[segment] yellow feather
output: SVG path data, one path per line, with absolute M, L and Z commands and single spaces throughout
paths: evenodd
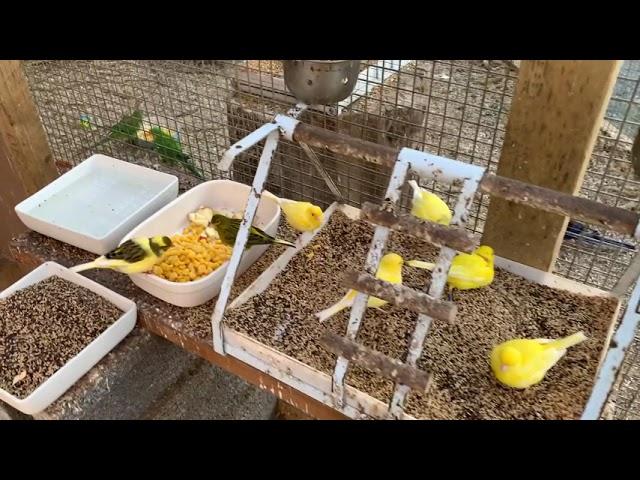
M 516 339 L 505 342 L 495 347 L 491 352 L 490 361 L 492 370 L 498 381 L 507 386 L 518 389 L 524 389 L 541 382 L 546 374 L 564 355 L 567 349 L 587 339 L 583 332 L 580 332 L 558 340 L 538 339 Z
M 307 232 L 317 230 L 322 224 L 324 220 L 324 214 L 321 208 L 309 202 L 303 202 L 280 198 L 265 190 L 263 194 L 267 197 L 275 201 L 280 207 L 285 216 L 287 222 L 291 227 L 300 232 Z
M 130 262 L 123 259 L 110 259 L 105 256 L 101 256 L 91 262 L 73 267 L 70 271 L 79 272 L 91 269 L 111 269 L 126 274 L 144 273 L 150 271 L 153 267 L 160 259 L 161 257 L 156 254 L 151 247 L 150 241 L 154 241 L 156 245 L 160 247 L 163 253 L 171 245 L 170 240 L 166 237 L 155 237 L 151 238 L 142 238 L 130 239 L 144 250 L 145 254 L 144 259 L 134 262 Z
M 424 189 L 420 188 L 415 180 L 410 180 L 409 183 L 413 189 L 413 197 L 411 214 L 419 218 L 444 225 L 449 225 L 451 221 L 452 217 L 451 211 L 445 202 L 436 195 Z
M 398 255 L 394 253 L 389 253 L 382 257 L 376 276 L 376 278 L 386 281 L 393 284 L 402 284 L 402 273 L 403 259 Z M 342 299 L 326 309 L 316 314 L 321 323 L 346 308 L 350 308 L 353 304 L 357 293 L 355 290 L 349 290 Z M 369 296 L 367 304 L 367 308 L 380 308 L 389 303 L 376 297 Z
M 480 288 L 491 284 L 494 278 L 494 256 L 493 251 L 490 247 L 482 246 L 477 249 L 472 254 L 462 253 L 457 254 L 454 258 L 448 274 L 447 282 L 450 287 L 457 289 L 464 290 Z M 406 263 L 409 266 L 431 270 L 435 267 L 434 263 L 426 262 L 415 260 L 411 260 Z
M 300 232 L 305 232 L 317 230 L 322 224 L 324 217 L 322 210 L 318 207 L 308 202 L 287 201 L 289 200 L 280 202 L 281 208 L 289 225 L 296 230 Z

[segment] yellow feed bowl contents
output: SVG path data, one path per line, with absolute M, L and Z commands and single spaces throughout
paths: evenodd
M 222 244 L 219 240 L 201 237 L 205 227 L 201 225 L 192 224 L 183 230 L 182 234 L 178 234 L 171 237 L 173 245 L 166 251 L 161 260 L 153 269 L 153 273 L 160 277 L 173 282 L 187 282 L 196 280 L 209 274 L 218 268 L 230 258 L 232 252 L 232 248 Z

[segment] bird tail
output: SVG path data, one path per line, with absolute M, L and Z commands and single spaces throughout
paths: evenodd
M 281 199 L 270 192 L 266 190 L 263 190 L 262 195 L 273 200 L 274 201 L 279 205 L 281 204 L 282 200 L 283 199 Z
M 406 265 L 412 267 L 424 269 L 432 271 L 434 268 L 436 264 L 435 263 L 427 262 L 416 260 L 411 260 L 406 262 Z
M 354 297 L 355 296 L 347 294 L 339 301 L 326 309 L 319 312 L 314 315 L 320 320 L 318 321 L 323 322 L 346 308 L 350 307 L 353 303 Z
M 284 240 L 279 239 L 275 239 L 274 238 L 273 243 L 295 248 L 296 246 L 295 244 Z
M 561 339 L 555 340 L 549 343 L 545 346 L 561 350 L 565 350 L 569 348 L 582 342 L 587 339 L 586 335 L 581 331 L 574 334 Z
M 94 260 L 94 261 L 78 265 L 71 268 L 70 267 L 70 271 L 78 273 L 86 270 L 98 268 L 105 268 L 100 261 L 102 257 L 101 258 Z
M 277 203 L 280 207 L 284 207 L 285 205 L 289 205 L 299 203 L 298 201 L 278 197 L 270 192 L 264 190 L 263 193 L 266 197 L 271 199 Z

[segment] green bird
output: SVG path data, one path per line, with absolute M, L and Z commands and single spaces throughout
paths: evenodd
M 123 116 L 116 124 L 111 127 L 109 136 L 104 138 L 91 147 L 94 148 L 110 140 L 117 140 L 128 143 L 135 143 L 137 139 L 137 133 L 142 125 L 143 112 L 139 110 L 135 110 L 132 114 Z
M 86 129 L 93 129 L 93 127 L 90 116 L 86 114 L 81 114 L 80 117 L 80 126 Z
M 198 178 L 203 179 L 203 175 L 198 171 L 191 161 L 189 156 L 184 153 L 180 141 L 172 136 L 169 130 L 158 127 L 153 127 L 149 130 L 153 138 L 153 144 L 155 149 L 160 155 L 162 159 L 173 165 L 179 163 Z
M 238 233 L 241 222 L 241 219 L 233 219 L 220 214 L 215 214 L 210 223 L 217 231 L 221 241 L 225 245 L 233 247 Z M 257 245 L 279 244 L 295 248 L 294 244 L 290 242 L 274 238 L 269 235 L 257 227 L 252 226 L 245 249 Z
M 126 115 L 117 123 L 111 127 L 110 139 L 120 140 L 126 142 L 132 142 L 136 140 L 138 130 L 140 129 L 142 124 L 143 112 L 139 110 L 135 110 L 132 114 Z

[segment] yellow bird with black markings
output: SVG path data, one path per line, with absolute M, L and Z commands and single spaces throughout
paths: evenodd
M 150 271 L 161 258 L 165 251 L 172 246 L 171 238 L 164 236 L 157 236 L 149 238 L 136 238 L 127 240 L 115 249 L 91 262 L 72 267 L 70 271 L 79 272 L 91 269 L 109 269 L 128 274 L 142 273 Z

